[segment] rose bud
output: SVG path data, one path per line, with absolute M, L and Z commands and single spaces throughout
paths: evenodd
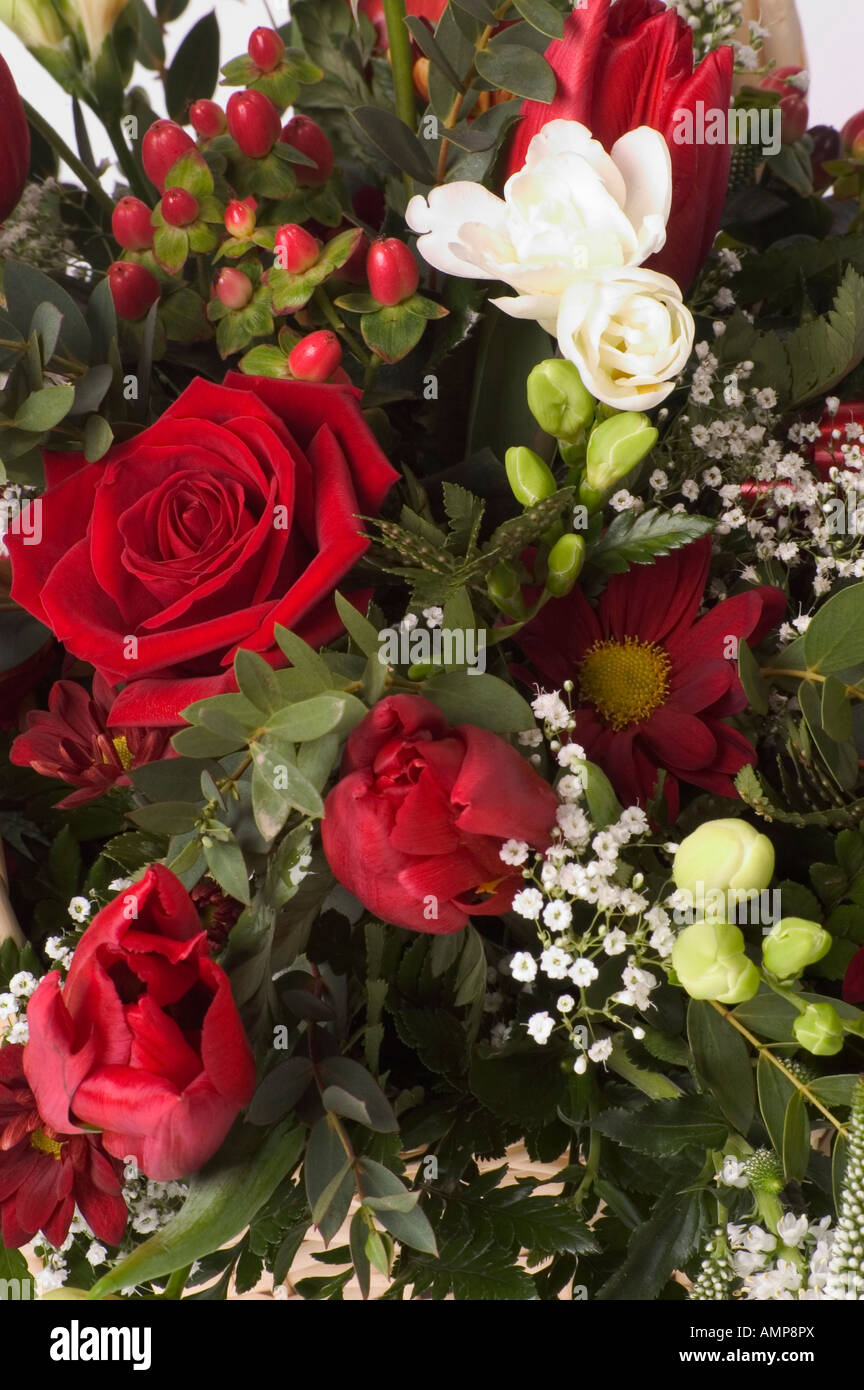
M 759 987 L 759 972 L 744 952 L 744 937 L 738 927 L 728 923 L 703 921 L 684 928 L 676 939 L 671 958 L 673 967 L 686 992 L 694 999 L 709 999 L 728 1004 L 740 1003 L 753 997 Z
M 121 318 L 131 321 L 136 321 L 145 315 L 152 305 L 159 299 L 161 291 L 159 282 L 147 268 L 136 263 L 119 261 L 113 263 L 108 270 L 108 279 L 116 311 Z
M 830 951 L 833 938 L 817 923 L 804 919 L 790 917 L 782 919 L 774 924 L 763 941 L 763 964 L 768 971 L 779 979 L 796 978 L 807 966 L 816 963 Z
M 244 239 L 248 238 L 255 229 L 256 221 L 257 202 L 252 196 L 243 200 L 233 200 L 228 203 L 225 213 L 224 222 L 227 231 L 235 238 Z
M 674 858 L 672 876 L 677 888 L 693 895 L 694 906 L 703 910 L 705 892 L 759 892 L 768 887 L 774 872 L 774 850 L 771 841 L 743 819 L 725 818 L 705 822 L 681 842 Z
M 812 141 L 811 166 L 811 175 L 815 192 L 822 192 L 833 183 L 833 176 L 825 170 L 824 163 L 841 158 L 842 146 L 840 133 L 829 125 L 818 125 L 810 128 L 807 133 Z
M 186 189 L 178 187 L 166 190 L 161 201 L 161 210 L 163 218 L 169 226 L 178 227 L 185 227 L 196 221 L 199 213 L 199 205 L 197 199 Z
M 328 380 L 339 367 L 342 357 L 341 343 L 331 330 L 319 330 L 307 336 L 293 348 L 288 358 L 288 365 L 295 379 L 310 382 L 323 382 Z
M 540 428 L 557 439 L 576 442 L 594 415 L 595 400 L 584 386 L 577 367 L 567 359 L 544 360 L 533 368 L 527 380 L 527 398 L 529 407 Z
M 173 121 L 162 118 L 149 127 L 142 140 L 141 155 L 144 170 L 150 180 L 160 191 L 164 191 L 165 178 L 172 167 L 187 151 L 196 149 L 195 143 L 185 130 Z
M 809 1005 L 793 1022 L 793 1032 L 797 1040 L 806 1050 L 815 1055 L 834 1055 L 843 1048 L 843 1031 L 840 1018 L 832 1005 L 827 1002 Z
M 371 294 L 383 305 L 392 306 L 400 303 L 415 293 L 419 282 L 419 270 L 414 256 L 406 244 L 395 238 L 377 240 L 371 245 L 367 258 L 367 275 Z
M 846 121 L 840 132 L 840 136 L 843 152 L 856 158 L 864 158 L 864 110 L 856 113 Z
M 254 290 L 252 282 L 246 274 L 238 269 L 231 267 L 227 267 L 222 269 L 215 283 L 215 293 L 220 302 L 230 309 L 235 310 L 241 309 L 247 305 L 252 298 Z
M 277 67 L 285 52 L 285 46 L 279 34 L 272 28 L 265 26 L 260 26 L 255 29 L 250 36 L 247 50 L 250 58 L 262 72 L 269 72 Z
M 304 228 L 297 224 L 285 224 L 278 229 L 275 238 L 275 263 L 277 267 L 293 274 L 301 274 L 317 262 L 321 251 L 320 243 Z
M 133 196 L 125 196 L 116 204 L 112 216 L 112 230 L 115 241 L 125 250 L 138 251 L 149 249 L 153 242 L 153 227 L 151 221 L 151 209 L 141 200 Z
M 289 145 L 315 161 L 317 167 L 290 163 L 300 187 L 316 187 L 325 183 L 330 176 L 334 163 L 334 153 L 328 137 L 316 122 L 306 116 L 296 115 L 285 124 L 279 136 L 280 141 Z
M 529 507 L 544 499 L 553 495 L 557 490 L 557 483 L 546 462 L 530 448 L 523 446 L 514 446 L 507 450 L 505 456 L 505 466 L 508 480 L 515 498 L 525 507 Z
M 575 533 L 565 533 L 553 545 L 548 556 L 545 589 L 555 597 L 562 597 L 571 592 L 582 569 L 585 560 L 586 546 L 584 538 Z
M 272 101 L 263 93 L 255 90 L 246 90 L 232 94 L 227 103 L 226 114 L 229 133 L 246 156 L 253 158 L 262 158 L 269 153 L 280 134 L 280 115 Z
M 224 109 L 215 102 L 208 99 L 199 99 L 191 105 L 189 115 L 190 123 L 200 137 L 209 140 L 223 133 L 228 126 Z

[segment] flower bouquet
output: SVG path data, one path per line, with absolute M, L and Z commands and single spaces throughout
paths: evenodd
M 0 458 L 4 472 L 0 620 L 1 827 L 8 884 L 0 893 L 0 1276 L 18 1297 L 219 1300 L 251 1292 L 306 1300 L 862 1300 L 864 1141 L 864 527 L 864 113 L 837 130 L 809 126 L 806 71 L 768 58 L 766 31 L 733 4 L 653 0 L 296 0 L 226 56 L 215 12 L 183 32 L 183 2 L 0 5 L 0 12 L 71 102 L 78 149 L 68 146 L 0 59 Z M 114 157 L 97 161 L 88 132 L 98 118 Z

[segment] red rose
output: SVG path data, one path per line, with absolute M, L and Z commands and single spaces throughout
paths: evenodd
M 63 991 L 58 971 L 45 976 L 28 1002 L 30 1037 L 24 1052 L 24 1068 L 42 1118 L 60 1133 L 76 1133 L 83 1124 L 101 1129 L 103 1146 L 117 1158 L 134 1157 L 144 1175 L 164 1182 L 196 1171 L 219 1147 L 240 1108 L 249 1103 L 255 1083 L 255 1065 L 224 971 L 209 957 L 207 938 L 188 894 L 176 877 L 161 865 L 153 865 L 143 878 L 98 913 L 76 949 Z
M 711 248 L 726 194 L 731 154 L 731 144 L 677 143 L 674 133 L 680 126 L 682 111 L 697 112 L 697 102 L 704 103 L 704 112 L 729 108 L 734 54 L 728 45 L 714 50 L 694 69 L 691 29 L 674 9 L 657 0 L 587 0 L 566 19 L 564 38 L 551 43 L 545 53 L 557 76 L 557 95 L 551 103 L 524 101 L 506 169 L 511 174 L 523 166 L 529 142 L 548 121 L 563 119 L 582 122 L 608 151 L 625 132 L 645 124 L 663 133 L 672 158 L 673 194 L 665 246 L 645 264 L 674 278 L 683 289 L 689 285 Z
M 342 762 L 342 778 L 327 797 L 322 831 L 323 849 L 335 875 L 368 909 L 394 925 L 443 935 L 466 927 L 470 916 L 508 911 L 515 889 L 522 881 L 520 871 L 504 864 L 499 853 L 503 842 L 512 837 L 539 849 L 548 846 L 556 817 L 557 797 L 534 769 L 502 737 L 470 725 L 450 727 L 441 712 L 425 698 L 392 695 L 380 702 L 349 736 Z
M 30 160 L 30 137 L 29 128 L 19 94 L 11 73 L 4 59 L 0 55 L 0 224 L 2 224 L 18 203 L 27 180 Z
M 340 581 L 368 547 L 358 515 L 376 511 L 396 476 L 363 419 L 354 388 L 256 378 L 230 372 L 221 386 L 197 378 L 155 424 L 92 465 L 79 453 L 47 453 L 42 544 L 26 547 L 11 535 L 14 598 L 53 630 L 73 654 L 92 663 L 109 683 L 129 682 L 114 703 L 111 725 L 177 725 L 180 711 L 193 700 L 234 688 L 231 664 L 238 645 L 258 651 L 277 665 L 285 662 L 274 646 L 273 623 L 282 623 L 314 645 L 330 640 L 341 631 L 332 596 Z
M 96 1238 L 112 1246 L 121 1241 L 128 1213 L 122 1194 L 122 1165 L 107 1156 L 98 1136 L 59 1133 L 43 1122 L 22 1067 L 23 1046 L 8 1043 L 0 1048 L 0 1235 L 7 1250 L 25 1245 L 41 1230 L 54 1247 L 63 1245 L 77 1205 Z

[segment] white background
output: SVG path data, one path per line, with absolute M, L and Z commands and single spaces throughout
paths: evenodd
M 807 49 L 811 82 L 809 101 L 811 124 L 825 123 L 840 127 L 851 114 L 864 107 L 864 0 L 797 0 Z M 23 94 L 44 114 L 74 149 L 74 141 L 70 100 L 16 38 L 0 24 L 0 50 L 7 61 Z M 222 62 L 244 51 L 248 35 L 256 25 L 270 23 L 265 0 L 215 0 L 192 0 L 182 17 L 169 28 L 168 60 L 194 21 L 216 8 L 222 35 Z M 110 147 L 97 120 L 88 114 L 88 125 L 97 159 L 110 154 Z M 158 98 L 159 82 L 152 74 L 139 69 L 135 81 L 155 91 L 154 107 L 163 114 Z M 284 3 L 274 11 L 281 22 L 286 12 Z

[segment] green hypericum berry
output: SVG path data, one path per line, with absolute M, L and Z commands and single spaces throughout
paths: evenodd
M 843 1045 L 843 1033 L 841 1021 L 834 1007 L 829 1003 L 809 1004 L 804 1012 L 798 1015 L 793 1024 L 793 1032 L 799 1043 L 808 1051 L 815 1055 L 833 1055 L 840 1051 Z
M 788 979 L 798 976 L 805 967 L 818 961 L 828 952 L 832 944 L 832 936 L 817 923 L 804 919 L 790 917 L 782 919 L 774 925 L 763 941 L 763 962 L 767 971 L 780 979 Z

